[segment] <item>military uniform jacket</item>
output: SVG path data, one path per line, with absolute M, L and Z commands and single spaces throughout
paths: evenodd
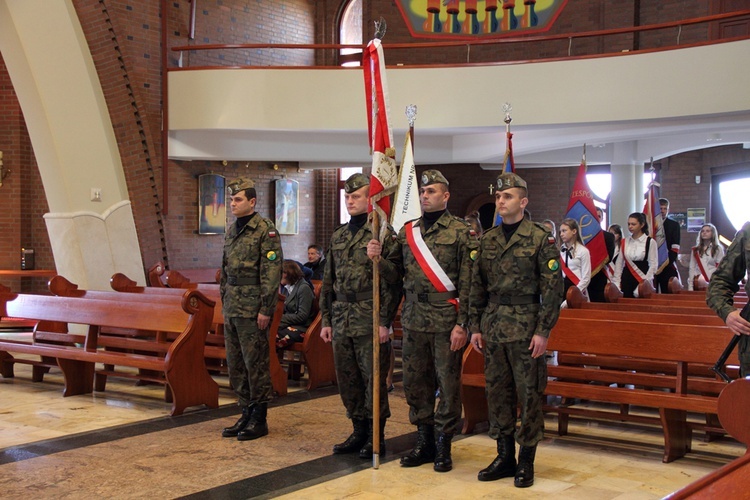
M 494 227 L 484 233 L 479 243 L 479 253 L 473 269 L 470 302 L 471 332 L 481 332 L 486 340 L 498 343 L 531 339 L 533 335 L 548 337 L 559 316 L 559 309 L 563 299 L 563 282 L 559 262 L 559 252 L 554 240 L 544 226 L 524 219 L 507 242 L 501 226 Z M 490 293 L 505 297 L 516 297 L 541 294 L 541 304 L 502 305 L 489 301 Z
M 370 226 L 366 224 L 353 235 L 346 223 L 336 228 L 333 233 L 330 246 L 324 261 L 324 269 L 320 300 L 320 307 L 323 327 L 331 327 L 333 316 L 343 320 L 340 324 L 362 324 L 362 330 L 345 332 L 350 336 L 365 335 L 372 335 L 373 298 L 353 301 L 336 300 L 336 295 L 340 296 L 371 293 L 373 289 L 373 262 L 367 255 L 367 244 L 373 237 Z M 391 276 L 386 276 L 381 267 L 380 304 L 380 326 L 389 327 L 396 314 L 400 297 L 400 289 L 393 276 L 394 265 L 388 262 L 394 260 L 396 254 L 395 233 L 389 225 L 383 247 L 381 257 L 386 265 L 386 269 L 391 269 Z M 387 278 L 392 284 L 384 283 Z
M 735 308 L 733 304 L 733 296 L 739 289 L 738 283 L 750 269 L 750 222 L 747 222 L 737 234 L 728 249 L 724 258 L 710 279 L 707 294 L 707 303 L 725 322 L 727 317 Z M 745 285 L 746 292 L 750 292 L 750 280 Z
M 282 269 L 283 256 L 280 239 L 273 222 L 256 214 L 248 222 L 238 234 L 236 222 L 230 226 L 225 237 L 222 264 L 220 285 L 224 317 L 256 318 L 259 313 L 268 316 L 273 316 L 277 302 Z M 256 284 L 232 285 L 228 277 L 243 280 L 255 281 Z
M 421 302 L 405 300 L 402 310 L 402 326 L 407 329 L 422 332 L 450 332 L 456 325 L 468 324 L 468 304 L 472 265 L 472 254 L 476 249 L 478 244 L 469 224 L 465 221 L 452 215 L 446 210 L 428 230 L 424 230 L 422 218 L 417 219 L 416 223 L 427 247 L 448 277 L 455 286 L 458 293 L 459 304 L 458 311 L 454 305 L 446 300 L 435 302 Z M 403 285 L 405 293 L 438 293 L 418 263 L 406 239 L 406 230 L 414 221 L 410 221 L 399 231 L 398 240 L 401 257 L 400 267 L 404 277 Z

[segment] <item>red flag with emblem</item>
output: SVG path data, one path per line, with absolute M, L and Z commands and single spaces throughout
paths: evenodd
M 567 209 L 566 218 L 571 218 L 577 221 L 582 239 L 590 254 L 591 260 L 591 275 L 593 276 L 602 270 L 609 260 L 603 233 L 597 216 L 592 193 L 586 178 L 587 167 L 584 155 L 579 168 Z

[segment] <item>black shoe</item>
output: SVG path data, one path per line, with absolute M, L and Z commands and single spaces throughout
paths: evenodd
M 534 481 L 534 462 L 537 445 L 529 447 L 525 446 L 520 446 L 518 465 L 515 475 L 514 486 L 520 488 L 525 488 L 533 485 Z
M 242 414 L 235 424 L 230 427 L 224 428 L 222 432 L 222 437 L 237 437 L 238 433 L 246 428 L 249 422 L 252 408 L 252 404 L 251 406 L 246 406 L 242 408 Z
M 368 459 L 372 457 L 373 453 L 373 431 L 372 420 L 369 420 L 369 428 L 367 440 L 359 452 L 359 457 L 362 459 Z M 380 446 L 379 455 L 382 456 L 386 454 L 385 436 L 384 434 L 385 420 L 381 420 L 380 425 Z
M 497 440 L 497 449 L 498 455 L 489 466 L 478 473 L 478 481 L 492 481 L 507 477 L 512 477 L 516 475 L 515 443 L 513 436 L 504 436 Z
M 333 454 L 342 454 L 351 453 L 359 451 L 368 440 L 369 421 L 365 419 L 352 419 L 353 427 L 353 433 L 343 442 L 333 446 Z
M 443 433 L 439 433 L 436 444 L 436 454 L 434 462 L 434 470 L 437 472 L 447 472 L 452 470 L 451 445 L 453 435 Z
M 264 436 L 268 434 L 267 419 L 267 403 L 260 403 L 253 406 L 249 421 L 245 429 L 241 431 L 237 434 L 238 441 L 253 440 Z
M 413 450 L 407 455 L 401 458 L 400 463 L 401 467 L 414 467 L 429 463 L 434 462 L 435 456 L 434 425 L 418 425 L 418 431 L 417 442 Z

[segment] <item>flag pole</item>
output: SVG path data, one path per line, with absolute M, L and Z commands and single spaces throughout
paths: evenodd
M 378 470 L 380 462 L 379 458 L 380 452 L 380 350 L 379 327 L 380 305 L 380 277 L 379 268 L 380 256 L 373 257 L 373 315 L 372 319 L 373 329 L 373 359 L 372 396 L 372 421 L 371 426 L 373 449 L 373 468 Z M 380 234 L 380 218 L 377 211 L 372 211 L 372 231 L 374 236 Z
M 380 463 L 380 424 L 380 350 L 379 326 L 380 307 L 380 280 L 379 265 L 381 256 L 374 256 L 373 261 L 373 315 L 372 319 L 373 331 L 372 337 L 373 345 L 373 357 L 372 362 L 373 366 L 372 383 L 372 434 L 373 454 L 372 461 L 374 469 L 378 470 Z M 373 209 L 371 220 L 373 236 L 377 238 L 382 245 L 381 223 L 378 211 Z M 375 24 L 375 39 L 382 40 L 387 28 L 385 20 L 381 17 Z M 375 114 L 386 113 L 386 109 L 380 110 L 377 106 L 377 99 L 371 95 L 373 99 Z M 377 120 L 373 120 L 373 131 L 377 126 Z M 371 148 L 375 145 L 374 139 Z M 367 90 L 373 92 L 372 88 Z

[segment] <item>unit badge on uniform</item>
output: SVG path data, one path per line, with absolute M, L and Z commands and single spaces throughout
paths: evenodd
M 272 238 L 275 238 L 277 234 L 275 230 L 271 230 L 268 232 L 268 236 Z
M 548 238 L 548 243 L 551 244 L 555 244 L 556 242 L 554 237 L 550 236 Z
M 276 252 L 274 251 L 269 251 L 266 255 L 266 256 L 269 261 L 273 261 L 276 260 L 277 256 Z
M 476 260 L 478 253 L 478 251 L 476 250 L 472 250 L 469 255 L 471 260 L 474 261 Z
M 548 268 L 552 271 L 557 271 L 559 268 L 559 263 L 557 259 L 550 259 L 547 264 Z

